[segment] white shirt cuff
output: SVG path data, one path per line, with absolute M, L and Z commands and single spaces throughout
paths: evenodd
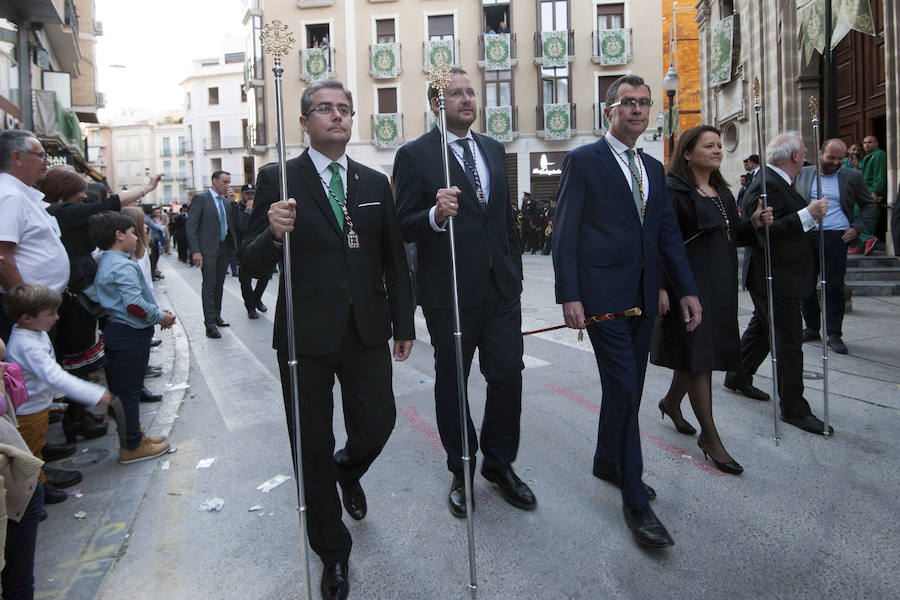
M 438 232 L 442 232 L 446 231 L 445 227 L 441 227 L 436 223 L 435 218 L 436 206 L 432 206 L 429 212 L 429 221 L 431 226 L 434 231 Z
M 802 224 L 804 232 L 807 232 L 818 226 L 817 223 L 810 213 L 809 214 L 808 208 L 803 208 L 797 212 Z

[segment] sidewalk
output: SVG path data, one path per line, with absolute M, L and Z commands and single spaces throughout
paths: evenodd
M 118 441 L 114 421 L 108 418 L 109 432 L 101 438 L 86 441 L 79 437 L 76 454 L 72 457 L 49 464 L 55 468 L 75 469 L 84 473 L 82 482 L 66 490 L 71 496 L 63 503 L 47 506 L 48 518 L 40 523 L 35 561 L 35 598 L 94 599 L 107 572 L 121 552 L 126 552 L 130 528 L 144 497 L 151 475 L 167 459 L 163 458 L 127 465 L 118 464 Z M 163 402 L 141 404 L 141 422 L 145 431 L 153 435 L 169 435 L 182 402 L 189 396 L 189 341 L 180 322 L 169 330 L 161 331 L 157 328 L 155 336 L 163 340 L 162 344 L 151 351 L 150 364 L 162 367 L 162 376 L 145 380 L 146 387 L 152 392 L 164 394 Z M 53 443 L 65 442 L 60 422 L 49 426 L 47 441 Z M 167 294 L 157 288 L 157 301 L 162 308 L 172 308 Z M 80 520 L 73 515 L 82 511 L 87 514 Z M 84 492 L 79 499 L 72 495 L 77 492 Z M 101 385 L 106 384 L 101 369 Z

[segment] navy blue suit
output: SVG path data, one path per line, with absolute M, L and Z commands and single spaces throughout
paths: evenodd
M 556 280 L 556 301 L 560 303 L 582 301 L 586 317 L 641 307 L 643 316 L 623 318 L 592 324 L 588 329 L 599 369 L 603 392 L 595 464 L 608 472 L 618 475 L 625 505 L 632 510 L 642 510 L 649 501 L 641 479 L 642 467 L 638 415 L 654 318 L 658 311 L 658 259 L 662 260 L 667 275 L 678 297 L 698 294 L 671 202 L 667 195 L 665 174 L 661 163 L 641 152 L 649 183 L 645 218 L 642 226 L 629 184 L 605 139 L 570 151 L 564 160 L 554 224 L 553 258 Z

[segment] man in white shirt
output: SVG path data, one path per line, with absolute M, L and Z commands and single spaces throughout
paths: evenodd
M 13 323 L 2 309 L 2 296 L 6 291 L 24 283 L 44 285 L 60 293 L 65 289 L 69 278 L 69 259 L 60 238 L 60 231 L 56 218 L 45 212 L 48 205 L 43 199 L 45 195 L 32 187 L 46 175 L 49 159 L 40 142 L 31 132 L 23 130 L 0 131 L 0 338 L 8 341 Z

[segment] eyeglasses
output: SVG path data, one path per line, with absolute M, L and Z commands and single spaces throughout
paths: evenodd
M 344 104 L 336 105 L 329 103 L 323 103 L 311 108 L 307 115 L 308 116 L 314 113 L 318 113 L 324 116 L 330 115 L 333 111 L 337 110 L 341 117 L 350 117 L 355 115 L 355 111 L 352 111 L 350 107 Z
M 456 100 L 460 100 L 464 97 L 474 99 L 478 96 L 472 88 L 464 90 L 460 89 L 455 89 L 446 94 L 447 97 Z
M 643 109 L 647 109 L 653 105 L 652 99 L 646 98 L 641 98 L 623 97 L 618 101 L 611 104 L 607 107 L 611 109 L 619 106 L 623 106 L 630 108 L 637 106 Z
M 29 149 L 25 151 L 29 154 L 30 154 L 34 155 L 38 157 L 43 161 L 43 160 L 47 160 L 49 155 L 45 152 L 43 151 L 34 151 Z

